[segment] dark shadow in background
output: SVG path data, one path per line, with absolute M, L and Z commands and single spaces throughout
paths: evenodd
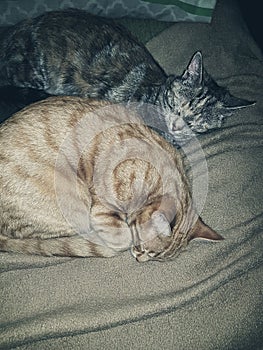
M 263 53 L 263 1 L 259 0 L 238 0 L 239 5 L 244 19 L 251 33 L 251 34 L 257 43 Z

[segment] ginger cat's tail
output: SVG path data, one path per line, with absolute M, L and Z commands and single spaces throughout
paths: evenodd
M 77 235 L 69 237 L 51 238 L 47 239 L 33 238 L 25 238 L 21 239 L 17 238 L 11 238 L 0 234 L 0 251 L 19 253 L 48 256 L 75 257 L 111 257 L 117 254 L 117 252 L 105 246 L 101 246 L 89 241 L 85 239 L 81 236 Z

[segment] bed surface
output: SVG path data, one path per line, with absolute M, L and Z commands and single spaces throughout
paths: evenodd
M 163 263 L 153 262 L 138 264 L 128 252 L 112 259 L 83 259 L 49 258 L 0 253 L 1 280 L 0 329 L 0 349 L 109 349 L 163 349 L 180 350 L 184 349 L 215 350 L 261 350 L 263 345 L 262 302 L 262 262 L 263 194 L 262 177 L 263 155 L 263 59 L 259 49 L 248 32 L 234 0 L 218 0 L 212 24 L 190 23 L 175 23 L 155 35 L 147 44 L 148 49 L 168 73 L 181 74 L 193 53 L 199 49 L 203 52 L 205 68 L 219 83 L 229 88 L 236 96 L 257 101 L 256 105 L 240 110 L 227 120 L 223 128 L 200 136 L 199 140 L 206 157 L 209 174 L 209 190 L 202 216 L 207 223 L 225 237 L 224 241 L 217 244 L 193 241 L 176 260 Z

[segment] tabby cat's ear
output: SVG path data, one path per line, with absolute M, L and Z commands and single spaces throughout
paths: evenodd
M 163 213 L 159 211 L 154 211 L 151 217 L 152 224 L 155 229 L 157 233 L 157 234 L 161 234 L 165 236 L 169 236 L 172 234 L 170 224 L 169 222 Z
M 199 217 L 196 222 L 193 228 L 192 229 L 189 239 L 189 240 L 197 238 L 200 238 L 208 240 L 212 240 L 216 241 L 223 240 L 224 238 L 208 226 L 204 223 L 200 217 Z
M 188 84 L 193 87 L 197 87 L 201 85 L 203 77 L 203 69 L 202 56 L 201 52 L 197 51 L 194 55 L 190 61 L 188 66 L 182 76 L 183 81 L 184 81 Z
M 256 103 L 255 101 L 249 101 L 244 99 L 238 98 L 232 95 L 228 92 L 226 92 L 222 99 L 224 107 L 228 109 L 237 109 L 246 107 L 252 105 Z

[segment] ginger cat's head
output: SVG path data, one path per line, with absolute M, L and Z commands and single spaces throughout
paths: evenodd
M 108 131 L 111 139 L 115 138 L 120 130 L 125 135 L 140 137 L 138 144 L 136 138 L 128 143 L 118 144 L 118 149 L 107 158 L 103 157 L 104 170 L 100 172 L 99 180 L 106 179 L 103 187 L 98 186 L 98 192 L 104 194 L 108 191 L 107 199 L 111 201 L 106 203 L 114 212 L 117 208 L 118 213 L 125 213 L 125 220 L 131 233 L 131 252 L 136 259 L 141 262 L 151 260 L 165 260 L 173 257 L 194 238 L 200 238 L 217 241 L 224 239 L 202 221 L 194 207 L 188 182 L 185 175 L 183 165 L 178 154 L 171 145 L 167 144 L 162 138 L 143 126 L 127 124 L 118 131 L 117 127 Z M 107 137 L 104 132 L 104 141 L 100 142 L 101 146 Z M 120 156 L 122 152 L 124 156 Z
M 139 232 L 141 231 L 136 229 L 136 225 L 132 225 L 132 231 L 134 236 L 137 237 L 136 241 L 136 245 L 133 245 L 131 251 L 134 257 L 140 262 L 151 260 L 158 260 L 160 261 L 174 257 L 180 249 L 187 245 L 189 241 L 195 238 L 199 238 L 216 241 L 224 239 L 223 237 L 217 233 L 204 223 L 200 217 L 198 217 L 194 225 L 187 233 L 178 231 L 171 225 L 164 214 L 160 211 L 155 211 L 152 215 L 149 224 L 149 231 Z M 145 235 L 148 236 L 149 232 L 153 237 L 152 239 L 148 239 L 145 241 L 141 238 Z

